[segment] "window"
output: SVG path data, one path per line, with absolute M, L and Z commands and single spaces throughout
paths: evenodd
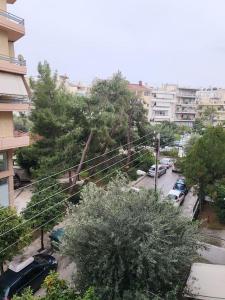
M 152 94 L 148 91 L 145 91 L 144 94 L 144 96 L 150 96 Z
M 6 171 L 8 169 L 7 158 L 7 152 L 0 152 L 0 172 L 2 171 Z
M 0 206 L 7 207 L 9 206 L 9 196 L 8 179 L 6 178 L 2 179 L 0 179 Z

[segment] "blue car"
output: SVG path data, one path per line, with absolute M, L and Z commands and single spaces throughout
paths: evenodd
M 177 190 L 185 194 L 186 196 L 188 192 L 188 188 L 187 187 L 184 179 L 178 179 L 175 184 L 173 188 L 175 190 Z

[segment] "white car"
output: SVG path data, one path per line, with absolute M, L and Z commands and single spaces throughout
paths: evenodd
M 167 169 L 171 167 L 172 167 L 173 163 L 173 160 L 170 158 L 163 158 L 160 160 L 160 164 L 166 166 Z
M 159 164 L 158 167 L 158 177 L 163 176 L 161 175 L 166 174 L 167 168 L 166 166 Z M 148 174 L 148 176 L 153 177 L 155 177 L 156 169 L 156 165 L 154 165 L 149 169 Z
M 185 193 L 182 192 L 178 190 L 170 190 L 170 191 L 167 197 L 170 201 L 173 201 L 174 206 L 180 206 L 184 200 L 185 196 Z

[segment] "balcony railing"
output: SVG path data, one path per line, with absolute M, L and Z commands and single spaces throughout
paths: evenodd
M 19 148 L 27 146 L 29 146 L 30 142 L 30 140 L 29 135 L 23 135 L 25 136 L 14 137 L 16 136 L 10 137 L 4 137 L 6 138 L 0 137 L 0 150 L 5 150 Z
M 18 66 L 24 66 L 22 67 L 26 66 L 26 60 L 25 60 L 22 58 L 16 58 L 3 55 L 0 55 L 0 60 L 14 64 Z
M 8 12 L 1 10 L 0 11 L 0 16 L 2 16 L 8 19 L 9 19 L 9 20 L 21 25 L 24 25 L 24 19 L 17 16 Z

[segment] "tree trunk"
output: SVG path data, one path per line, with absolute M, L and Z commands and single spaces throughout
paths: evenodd
M 44 230 L 45 229 L 41 228 L 41 251 L 44 250 Z
M 69 185 L 71 186 L 73 181 L 72 180 L 72 170 L 69 170 L 68 174 L 69 176 Z
M 131 112 L 130 110 L 128 117 L 128 129 L 127 136 L 128 150 L 127 165 L 128 166 L 129 166 L 131 158 Z
M 93 131 L 91 131 L 89 135 L 88 139 L 83 150 L 80 162 L 78 168 L 77 168 L 75 176 L 73 180 L 73 186 L 75 186 L 77 181 L 79 177 L 79 174 L 81 171 L 83 164 L 84 161 L 89 148 L 91 142 L 93 137 Z

